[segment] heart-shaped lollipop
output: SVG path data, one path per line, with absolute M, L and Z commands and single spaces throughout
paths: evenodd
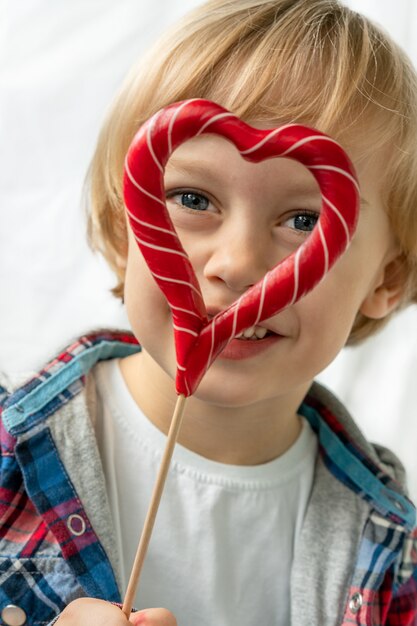
M 125 166 L 124 193 L 126 207 L 133 233 L 152 274 L 167 300 L 172 312 L 177 360 L 176 388 L 178 393 L 187 396 L 192 394 L 210 365 L 229 342 L 243 331 L 263 321 L 296 302 L 314 288 L 348 246 L 356 226 L 359 206 L 359 188 L 351 161 L 337 142 L 317 130 L 296 124 L 265 130 L 252 127 L 219 105 L 203 99 L 195 99 L 173 104 L 156 113 L 136 134 L 127 154 Z M 189 259 L 180 242 L 165 205 L 164 168 L 172 152 L 186 141 L 205 133 L 216 134 L 232 142 L 243 158 L 255 162 L 276 157 L 291 158 L 304 165 L 316 178 L 322 197 L 322 207 L 319 220 L 312 233 L 297 250 L 274 267 L 259 281 L 230 306 L 209 321 L 199 284 Z
M 262 130 L 251 127 L 223 108 L 207 100 L 196 99 L 173 104 L 160 111 L 141 127 L 130 146 L 125 163 L 124 191 L 126 208 L 134 235 L 151 272 L 167 300 L 172 312 L 177 360 L 176 388 L 179 395 L 167 438 L 166 446 L 138 547 L 123 604 L 123 612 L 129 617 L 175 444 L 180 428 L 186 397 L 193 393 L 207 369 L 227 343 L 246 329 L 276 314 L 308 293 L 323 277 L 349 244 L 357 222 L 359 205 L 358 187 L 353 167 L 343 150 L 334 140 L 315 130 L 295 123 L 271 130 Z M 315 230 L 296 251 L 274 267 L 256 284 L 225 310 L 209 320 L 196 276 L 170 219 L 165 203 L 164 168 L 172 152 L 184 142 L 203 133 L 214 133 L 232 142 L 243 158 L 255 162 L 274 157 L 293 158 L 311 171 L 318 183 L 322 197 L 322 209 Z

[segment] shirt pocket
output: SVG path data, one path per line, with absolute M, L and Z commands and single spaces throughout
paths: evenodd
M 0 558 L 0 616 L 4 608 L 9 605 L 17 606 L 21 611 L 16 611 L 19 620 L 26 616 L 25 626 L 36 626 L 49 624 L 65 607 L 71 601 L 85 595 L 82 589 L 69 566 L 61 557 L 39 557 L 34 559 Z M 7 625 L 7 621 L 0 618 L 0 625 Z

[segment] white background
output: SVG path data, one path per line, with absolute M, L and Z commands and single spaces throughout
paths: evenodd
M 1 217 L 0 240 L 0 277 L 2 288 L 0 315 L 0 369 L 10 374 L 26 374 L 39 367 L 61 347 L 79 333 L 102 326 L 127 327 L 123 309 L 109 293 L 113 278 L 103 261 L 90 253 L 85 242 L 85 220 L 81 197 L 83 180 L 105 110 L 128 68 L 166 26 L 188 9 L 199 4 L 197 0 L 25 0 L 0 0 L 0 197 Z M 404 461 L 408 470 L 413 496 L 417 501 L 417 400 L 414 395 L 417 367 L 417 309 L 413 307 L 396 318 L 389 328 L 360 348 L 345 350 L 320 377 L 344 400 L 370 438 L 390 446 Z M 366 13 L 386 28 L 407 51 L 417 66 L 417 3 L 411 0 L 358 0 L 346 3 Z

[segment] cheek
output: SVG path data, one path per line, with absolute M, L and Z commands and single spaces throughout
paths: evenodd
M 327 353 L 331 359 L 343 348 L 349 336 L 353 324 L 362 302 L 367 293 L 368 281 L 366 274 L 360 275 L 360 266 L 356 267 L 356 263 L 349 262 L 349 259 L 341 259 L 325 279 L 309 294 L 295 306 L 299 320 L 300 338 L 308 342 L 310 351 L 319 349 L 323 353 Z
M 213 239 L 209 233 L 196 230 L 195 232 L 187 231 L 177 227 L 177 232 L 182 245 L 190 261 L 201 288 L 203 287 L 202 283 L 205 265 L 209 259 L 214 247 Z
M 170 311 L 166 300 L 153 278 L 138 248 L 132 247 L 129 251 L 126 271 L 124 297 L 127 314 L 133 332 L 145 349 L 147 349 L 147 345 L 152 343 L 159 335 L 171 320 Z

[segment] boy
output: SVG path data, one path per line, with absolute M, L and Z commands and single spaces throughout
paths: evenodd
M 332 0 L 215 0 L 193 12 L 128 79 L 102 131 L 90 173 L 91 193 L 90 236 L 119 276 L 115 294 L 124 297 L 132 333 L 96 332 L 74 343 L 35 378 L 4 400 L 2 442 L 2 619 L 5 624 L 46 623 L 58 614 L 58 626 L 127 623 L 118 608 L 92 598 L 121 601 L 175 400 L 175 356 L 170 311 L 139 252 L 125 218 L 121 189 L 124 156 L 138 126 L 167 103 L 197 96 L 215 100 L 254 125 L 269 127 L 295 121 L 318 127 L 340 141 L 355 164 L 362 192 L 361 216 L 353 244 L 318 287 L 303 300 L 232 341 L 214 363 L 187 404 L 186 415 L 140 585 L 137 606 L 167 606 L 183 626 L 218 623 L 224 625 L 265 623 L 282 625 L 417 624 L 417 573 L 415 509 L 406 497 L 401 466 L 391 453 L 368 444 L 337 399 L 312 381 L 346 343 L 354 343 L 374 332 L 396 309 L 417 299 L 415 212 L 417 197 L 417 87 L 415 74 L 399 50 L 370 23 Z M 168 209 L 198 277 L 210 316 L 226 307 L 308 237 L 318 218 L 321 201 L 308 173 L 295 162 L 279 159 L 250 165 L 223 139 L 207 135 L 181 145 L 167 165 L 165 180 Z M 138 623 L 174 623 L 168 612 L 147 612 L 131 617 Z

